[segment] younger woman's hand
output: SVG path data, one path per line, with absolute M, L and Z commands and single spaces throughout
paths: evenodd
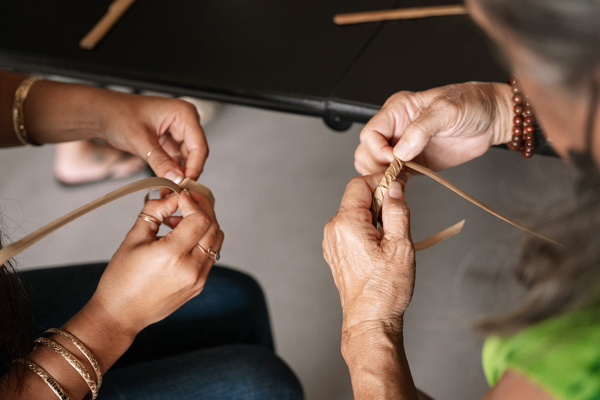
M 384 198 L 382 214 L 383 235 L 373 226 L 370 210 L 373 192 L 381 179 L 381 175 L 354 178 L 347 186 L 340 208 L 336 214 L 325 227 L 323 244 L 324 256 L 331 269 L 335 283 L 339 291 L 344 314 L 344 332 L 387 327 L 399 329 L 398 325 L 412 297 L 414 282 L 415 261 L 413 244 L 410 233 L 409 212 L 401 185 L 397 182 L 393 182 Z
M 124 332 L 128 332 L 132 337 L 147 326 L 165 318 L 202 291 L 214 261 L 198 247 L 208 250 L 220 251 L 224 237 L 208 199 L 199 194 L 183 191 L 179 196 L 173 195 L 163 199 L 149 201 L 141 211 L 161 221 L 167 220 L 175 228 L 164 237 L 158 237 L 158 224 L 138 218 L 133 227 L 110 262 L 91 301 L 105 309 Z M 181 211 L 183 218 L 171 217 L 178 207 Z
M 355 153 L 355 166 L 358 172 L 364 175 L 384 172 L 396 156 L 403 161 L 413 160 L 434 170 L 444 169 L 464 163 L 485 153 L 490 146 L 508 142 L 512 133 L 512 93 L 508 85 L 493 83 L 471 83 L 451 85 L 420 92 L 399 92 L 390 97 L 379 112 L 365 125 L 360 136 L 360 144 Z
M 197 181 L 208 155 L 208 147 L 196 108 L 192 104 L 182 100 L 150 96 L 140 96 L 106 91 L 103 95 L 107 97 L 107 111 L 104 115 L 103 126 L 104 138 L 113 146 L 119 149 L 139 156 L 146 160 L 157 176 L 169 178 L 179 184 L 185 176 Z

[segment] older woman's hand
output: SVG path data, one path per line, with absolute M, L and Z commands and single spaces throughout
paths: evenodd
M 490 146 L 508 142 L 512 133 L 512 107 L 510 86 L 501 84 L 475 82 L 441 87 L 422 92 L 399 92 L 390 97 L 379 112 L 365 125 L 360 136 L 360 143 L 355 154 L 355 166 L 358 172 L 364 175 L 384 172 L 396 156 L 404 161 L 413 160 L 435 170 L 456 166 L 479 156 L 486 152 Z
M 175 195 L 163 199 L 148 201 L 142 212 L 161 221 L 167 220 L 174 229 L 163 237 L 157 236 L 159 228 L 158 224 L 138 218 L 133 227 L 110 262 L 91 301 L 109 313 L 121 330 L 134 336 L 145 327 L 166 317 L 202 291 L 213 262 L 206 253 L 199 248 L 198 244 L 206 250 L 210 248 L 220 251 L 224 236 L 218 225 L 214 212 L 208 200 L 200 194 L 183 191 L 179 197 Z M 183 217 L 171 217 L 179 205 Z
M 382 217 L 383 235 L 372 225 L 370 209 L 373 192 L 377 186 L 381 176 L 356 177 L 348 184 L 339 210 L 325 227 L 323 244 L 324 256 L 330 267 L 339 292 L 344 313 L 343 333 L 353 335 L 372 329 L 386 328 L 396 329 L 401 328 L 401 319 L 412 297 L 415 273 L 415 261 L 413 244 L 410 233 L 409 212 L 401 185 L 397 182 L 393 182 L 384 199 Z

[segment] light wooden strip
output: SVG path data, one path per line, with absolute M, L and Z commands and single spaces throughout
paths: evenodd
M 80 217 L 102 206 L 132 193 L 148 189 L 156 189 L 167 188 L 179 194 L 182 189 L 188 189 L 205 195 L 209 200 L 214 208 L 214 197 L 209 189 L 202 185 L 188 178 L 184 179 L 180 186 L 165 178 L 156 177 L 143 179 L 124 186 L 83 206 L 44 226 L 16 242 L 5 247 L 0 250 L 0 266 L 21 252 L 51 233 Z
M 466 220 L 462 220 L 454 225 L 426 239 L 415 243 L 414 244 L 415 251 L 423 250 L 434 245 L 455 235 L 461 232 Z
M 340 25 L 354 24 L 372 22 L 378 22 L 387 20 L 408 19 L 414 19 L 439 16 L 462 15 L 467 14 L 467 10 L 465 6 L 461 4 L 459 5 L 439 6 L 397 9 L 375 11 L 341 14 L 334 15 L 333 20 L 335 24 Z
M 414 162 L 406 162 L 405 165 L 414 170 L 430 177 L 453 191 L 462 197 L 493 215 L 518 228 L 529 233 L 555 244 L 564 246 L 564 244 L 550 237 L 543 235 L 528 228 L 508 218 L 487 206 L 455 186 L 447 180 L 429 169 Z
M 114 0 L 109 7 L 108 11 L 92 29 L 79 43 L 80 47 L 87 50 L 93 49 L 97 44 L 135 1 L 136 0 Z

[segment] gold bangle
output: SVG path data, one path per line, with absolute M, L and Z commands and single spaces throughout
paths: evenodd
M 29 136 L 25 127 L 24 114 L 23 110 L 25 101 L 28 93 L 32 85 L 37 81 L 43 79 L 39 77 L 31 76 L 22 81 L 15 92 L 13 107 L 13 124 L 15 133 L 20 142 L 24 145 L 40 146 L 40 144 L 33 142 Z
M 92 366 L 96 374 L 97 378 L 97 385 L 98 389 L 102 386 L 102 375 L 101 370 L 98 363 L 89 350 L 82 342 L 69 332 L 55 328 L 51 328 L 46 331 L 46 334 L 50 333 L 57 334 L 64 337 L 73 343 L 81 352 L 88 360 Z
M 38 375 L 52 390 L 61 400 L 70 400 L 63 389 L 57 381 L 45 370 L 36 363 L 27 359 L 21 358 L 14 361 L 16 363 L 26 366 Z
M 64 347 L 58 343 L 44 337 L 42 337 L 35 340 L 34 343 L 39 344 L 46 346 L 50 348 L 67 360 L 72 367 L 79 373 L 89 387 L 92 394 L 92 399 L 96 399 L 98 392 L 98 388 L 91 375 L 88 371 L 75 356 Z

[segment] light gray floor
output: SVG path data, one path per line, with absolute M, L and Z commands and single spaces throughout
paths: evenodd
M 268 299 L 279 353 L 302 379 L 308 399 L 352 399 L 350 380 L 340 352 L 341 309 L 337 292 L 321 250 L 322 228 L 336 211 L 346 184 L 354 175 L 353 156 L 361 126 L 355 126 L 343 135 L 329 131 L 319 119 L 233 106 L 228 106 L 207 131 L 211 153 L 200 181 L 214 191 L 218 218 L 226 235 L 221 262 L 248 272 L 262 283 Z M 469 330 L 473 317 L 485 311 L 501 310 L 513 302 L 519 291 L 509 283 L 509 267 L 518 255 L 518 247 L 523 236 L 514 228 L 481 211 L 426 177 L 418 177 L 409 182 L 407 197 L 412 210 L 412 238 L 420 240 L 465 218 L 467 222 L 461 234 L 418 254 L 418 277 L 415 296 L 406 320 L 406 348 L 416 383 L 439 400 L 478 399 L 487 387 L 480 366 L 480 338 Z M 54 181 L 51 168 L 53 156 L 53 147 L 0 150 L 0 200 L 3 229 L 13 241 L 87 202 L 144 175 L 72 189 L 63 188 Z M 511 216 L 529 216 L 549 204 L 569 198 L 572 170 L 559 160 L 537 156 L 527 161 L 514 153 L 494 149 L 482 158 L 444 173 L 452 182 L 492 207 Z M 68 264 L 109 259 L 141 210 L 143 194 L 130 196 L 90 214 L 43 240 L 17 258 L 23 268 Z

